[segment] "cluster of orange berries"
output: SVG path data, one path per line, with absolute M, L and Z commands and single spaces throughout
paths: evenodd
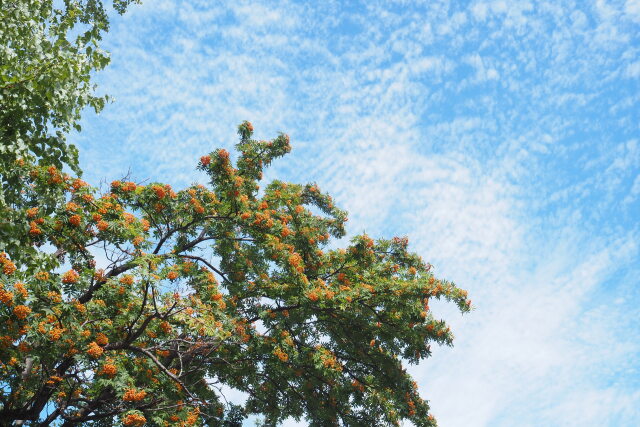
M 14 296 L 13 292 L 7 291 L 3 289 L 3 286 L 0 282 L 0 301 L 6 305 L 10 306 L 13 304 L 13 300 Z
M 172 327 L 171 326 L 167 321 L 164 321 L 160 323 L 160 327 L 163 331 L 163 332 L 168 334 L 169 333 L 172 331 Z
M 53 291 L 48 291 L 47 293 L 47 297 L 54 303 L 60 303 L 62 300 L 62 296 L 59 292 Z
M 312 301 L 314 302 L 318 300 L 319 298 L 319 297 L 315 289 L 307 293 L 307 298 Z
M 186 425 L 194 425 L 197 423 L 199 416 L 200 412 L 200 408 L 197 407 L 190 411 L 185 421 Z
M 103 346 L 107 345 L 109 342 L 108 338 L 105 334 L 100 332 L 101 333 L 97 333 L 96 336 L 95 341 L 98 345 Z
M 185 426 L 194 425 L 197 423 L 199 416 L 200 412 L 200 408 L 195 408 L 195 409 L 189 412 L 184 422 L 179 425 L 181 425 Z M 180 416 L 174 414 L 169 418 L 171 422 L 176 422 L 180 421 Z
M 128 212 L 124 212 L 123 215 L 124 221 L 125 219 L 126 224 L 132 224 L 136 219 L 135 215 L 132 214 Z
M 50 377 L 49 378 L 46 382 L 47 385 L 53 385 L 63 380 L 63 378 L 55 375 L 54 375 Z
M 274 355 L 279 358 L 279 360 L 283 362 L 287 362 L 289 358 L 288 354 L 285 352 L 279 347 L 277 347 L 273 352 Z
M 83 187 L 88 186 L 88 184 L 84 181 L 78 178 L 74 179 L 71 185 L 72 191 L 76 191 Z
M 283 238 L 285 238 L 289 235 L 293 233 L 287 226 L 282 227 L 281 236 Z
M 38 218 L 38 219 L 31 221 L 30 222 L 30 229 L 29 234 L 34 235 L 38 235 L 42 233 L 42 230 L 37 226 L 44 223 L 44 219 L 42 218 Z M 27 214 L 27 218 L 34 218 L 37 214 L 39 210 L 39 208 L 35 207 L 27 209 L 26 214 Z
M 134 281 L 134 277 L 131 275 L 123 275 L 119 280 L 120 283 L 124 285 L 129 285 L 127 286 L 133 285 Z
M 79 215 L 75 214 L 69 217 L 69 223 L 74 226 L 79 226 L 81 222 L 81 218 Z
M 60 339 L 65 330 L 64 328 L 56 327 L 55 327 L 48 332 L 49 336 L 52 341 L 56 341 Z
M 122 183 L 122 182 L 116 180 L 111 183 L 111 186 L 113 190 L 120 189 L 126 192 L 131 191 L 135 191 L 137 187 L 136 183 L 130 182 L 126 182 Z
M 199 214 L 203 214 L 205 211 L 205 210 L 201 203 L 197 199 L 193 198 L 191 198 L 189 202 L 193 207 L 194 211 Z
M 75 310 L 81 313 L 86 313 L 86 306 L 78 301 L 79 300 L 74 300 L 73 303 Z
M 46 281 L 49 279 L 49 273 L 47 272 L 41 271 L 37 273 L 36 273 L 35 277 L 37 280 Z
M 12 261 L 7 258 L 7 254 L 5 252 L 1 252 L 0 255 L 0 263 L 2 266 L 2 270 L 4 274 L 9 275 L 13 274 L 16 270 L 16 266 L 15 265 Z
M 407 400 L 408 412 L 409 416 L 411 416 L 415 415 L 416 411 L 415 410 L 415 404 L 413 400 L 410 397 L 409 393 L 407 392 L 405 395 Z
M 47 168 L 47 172 L 48 172 L 50 176 L 48 180 L 49 185 L 50 184 L 57 184 L 62 182 L 63 178 L 61 174 L 60 174 L 55 166 L 50 166 Z
M 80 206 L 77 204 L 73 202 L 68 202 L 66 205 L 66 210 L 69 212 L 74 212 L 80 209 Z
M 72 269 L 62 275 L 61 279 L 63 283 L 70 284 L 76 283 L 78 281 L 79 277 L 79 276 L 78 272 Z
M 111 378 L 116 375 L 117 371 L 117 367 L 113 364 L 110 363 L 104 364 L 98 374 L 105 375 Z
M 142 400 L 146 397 L 147 393 L 146 391 L 142 390 L 138 391 L 135 389 L 129 389 L 124 393 L 123 398 L 124 401 L 135 402 Z
M 174 193 L 170 185 L 160 186 L 162 185 L 153 185 L 151 188 L 152 190 L 155 194 L 158 199 L 162 199 L 166 196 L 168 195 L 172 198 L 176 197 L 175 191 Z
M 343 369 L 342 365 L 338 362 L 335 356 L 329 355 L 329 356 L 325 358 L 322 360 L 323 364 L 324 367 L 341 372 Z
M 99 357 L 103 354 L 104 350 L 102 347 L 100 347 L 98 343 L 94 341 L 92 341 L 89 345 L 88 347 L 87 354 L 94 358 L 98 358 Z
M 363 384 L 358 381 L 359 380 L 354 379 L 351 384 L 352 384 L 353 387 L 357 389 L 361 392 L 364 392 L 365 390 L 365 388 Z
M 227 160 L 229 159 L 229 153 L 227 150 L 223 149 L 219 149 L 217 152 L 217 154 L 220 159 Z
M 415 405 L 413 401 L 409 401 L 408 404 L 409 408 L 408 412 L 409 416 L 414 416 L 416 412 L 415 409 Z
M 35 236 L 42 234 L 42 230 L 38 227 L 38 223 L 41 223 L 45 221 L 41 218 L 33 222 L 32 220 L 30 223 L 30 227 L 29 234 Z
M 137 187 L 137 186 L 135 183 L 131 182 L 126 182 L 121 186 L 122 191 L 128 192 L 131 191 L 135 191 Z
M 296 271 L 301 272 L 305 269 L 304 268 L 301 264 L 302 264 L 302 258 L 298 253 L 294 253 L 289 256 L 288 260 L 290 265 L 296 269 Z
M 28 307 L 24 305 L 19 305 L 14 308 L 13 312 L 14 314 L 17 318 L 22 320 L 26 318 L 31 312 L 31 308 Z
M 324 297 L 324 299 L 329 300 L 333 299 L 335 295 L 335 292 L 329 289 L 325 289 L 315 288 L 313 290 L 309 291 L 306 295 L 308 299 L 314 302 L 321 298 L 322 297 Z
M 18 282 L 14 284 L 14 290 L 19 293 L 22 297 L 26 299 L 28 295 L 28 292 L 23 283 L 19 282 Z
M 144 241 L 144 237 L 140 236 L 136 236 L 132 241 L 133 245 L 136 246 L 136 247 L 141 245 Z
M 146 423 L 146 419 L 143 415 L 136 413 L 131 413 L 127 415 L 126 415 L 123 420 L 123 424 L 126 426 L 142 426 Z

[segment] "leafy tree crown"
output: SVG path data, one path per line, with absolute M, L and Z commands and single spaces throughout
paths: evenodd
M 0 419 L 66 424 L 116 421 L 124 425 L 237 425 L 246 413 L 261 414 L 269 426 L 290 417 L 307 420 L 311 425 L 396 425 L 404 418 L 419 426 L 433 426 L 435 421 L 402 362 L 417 363 L 431 354 L 430 343 L 452 345 L 453 335 L 444 321 L 435 318 L 429 308 L 429 300 L 445 298 L 467 313 L 471 305 L 464 290 L 434 276 L 430 265 L 408 250 L 407 238 L 373 239 L 365 234 L 353 237 L 347 247 L 333 250 L 330 239 L 344 237 L 347 215 L 316 184 L 298 185 L 275 180 L 260 190 L 263 168 L 290 151 L 289 136 L 282 134 L 269 141 L 252 139 L 253 127 L 248 121 L 239 126 L 238 158 L 234 165 L 227 150 L 219 149 L 201 158 L 197 167 L 208 175 L 209 185 L 193 185 L 178 191 L 157 181 L 143 186 L 127 180 L 114 181 L 104 194 L 54 165 L 38 164 L 30 157 L 15 160 L 11 175 L 20 182 L 24 204 L 17 212 L 16 238 L 41 254 L 37 261 L 17 262 L 9 250 L 0 254 Z M 244 391 L 249 397 L 244 407 L 226 405 L 222 386 Z M 98 254 L 109 261 L 99 269 L 96 264 Z

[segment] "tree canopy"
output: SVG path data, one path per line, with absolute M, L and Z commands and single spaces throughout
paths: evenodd
M 464 313 L 472 308 L 465 291 L 434 275 L 429 264 L 408 250 L 408 238 L 374 239 L 365 234 L 356 236 L 342 249 L 334 239 L 344 238 L 347 215 L 315 183 L 303 185 L 278 181 L 262 183 L 263 169 L 290 151 L 289 137 L 283 133 L 268 141 L 254 139 L 251 122 L 241 123 L 235 156 L 221 148 L 201 157 L 197 165 L 209 182 L 177 190 L 159 181 L 142 185 L 126 179 L 116 180 L 103 192 L 80 179 L 76 150 L 64 140 L 85 105 L 100 109 L 105 99 L 93 96 L 90 72 L 106 65 L 108 58 L 95 44 L 109 24 L 100 1 L 64 2 L 63 10 L 55 10 L 50 0 L 6 2 L 0 10 L 0 150 L 0 217 L 0 421 L 16 425 L 150 425 L 239 425 L 248 414 L 259 414 L 269 426 L 288 418 L 306 419 L 310 425 L 395 425 L 406 419 L 421 427 L 437 424 L 403 363 L 417 363 L 431 355 L 431 343 L 451 345 L 453 336 L 448 326 L 429 310 L 429 300 L 446 298 Z M 226 402 L 225 392 L 236 388 L 249 396 L 243 405 Z M 113 2 L 122 13 L 129 1 Z M 72 44 L 68 40 L 72 31 L 79 35 Z
M 205 422 L 216 426 L 225 414 L 221 385 L 244 391 L 249 395 L 245 412 L 265 415 L 269 424 L 291 417 L 305 417 L 314 426 L 341 422 L 346 425 L 393 424 L 406 417 L 421 426 L 434 424 L 412 378 L 405 371 L 401 359 L 415 363 L 430 355 L 430 343 L 451 344 L 453 336 L 445 323 L 433 317 L 428 304 L 431 298 L 451 299 L 464 313 L 470 309 L 465 291 L 433 275 L 428 264 L 407 250 L 407 238 L 374 240 L 366 235 L 355 236 L 345 249 L 327 249 L 330 238 L 344 237 L 346 216 L 315 184 L 301 185 L 274 181 L 258 192 L 263 168 L 290 150 L 288 137 L 282 134 L 269 142 L 251 139 L 251 125 L 247 121 L 240 126 L 239 158 L 234 166 L 227 151 L 219 149 L 201 158 L 198 167 L 210 176 L 209 186 L 197 185 L 177 191 L 161 183 L 141 185 L 126 181 L 112 181 L 110 191 L 100 196 L 94 188 L 52 166 L 37 166 L 23 159 L 12 168 L 23 182 L 29 204 L 21 213 L 24 226 L 21 239 L 53 253 L 41 268 L 20 269 L 6 252 L 0 258 L 1 368 L 3 383 L 1 420 L 44 418 L 45 425 L 59 418 L 70 423 L 117 417 L 126 425 Z M 39 198 L 52 191 L 65 197 L 51 213 L 40 209 Z M 95 268 L 98 249 L 110 261 L 106 269 Z

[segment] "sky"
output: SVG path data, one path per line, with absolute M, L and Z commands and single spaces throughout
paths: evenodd
M 640 426 L 640 91 L 640 0 L 555 1 L 265 1 L 145 0 L 121 17 L 115 15 L 102 46 L 112 54 L 112 65 L 95 76 L 100 92 L 116 98 L 100 115 L 85 113 L 81 132 L 70 138 L 80 149 L 84 178 L 95 185 L 131 174 L 136 181 L 163 181 L 180 188 L 205 178 L 195 168 L 199 157 L 219 147 L 231 150 L 237 141 L 236 126 L 244 120 L 252 121 L 258 139 L 271 139 L 281 131 L 291 136 L 293 153 L 275 162 L 264 177 L 302 183 L 315 182 L 349 212 L 349 236 L 365 232 L 374 237 L 409 236 L 411 249 L 433 264 L 436 274 L 468 290 L 476 310 L 463 316 L 450 304 L 431 305 L 434 313 L 449 322 L 456 337 L 453 347 L 434 348 L 432 358 L 410 368 L 441 426 Z

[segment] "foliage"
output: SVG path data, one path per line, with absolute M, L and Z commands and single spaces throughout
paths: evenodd
M 11 251 L 0 256 L 0 370 L 3 386 L 0 395 L 0 419 L 77 423 L 112 419 L 124 425 L 238 425 L 245 413 L 262 414 L 268 426 L 290 417 L 307 419 L 311 425 L 395 425 L 405 418 L 422 427 L 436 424 L 400 359 L 414 364 L 430 355 L 430 342 L 451 345 L 453 336 L 445 323 L 433 317 L 428 305 L 431 298 L 451 300 L 465 313 L 471 308 L 465 291 L 433 275 L 428 264 L 407 250 L 407 238 L 372 240 L 368 235 L 357 235 L 345 249 L 330 249 L 330 239 L 344 237 L 347 217 L 315 184 L 302 185 L 273 181 L 260 191 L 263 168 L 290 150 L 289 138 L 282 134 L 269 142 L 251 139 L 252 125 L 245 121 L 239 128 L 238 158 L 234 165 L 227 151 L 220 149 L 202 157 L 197 167 L 210 177 L 209 186 L 197 185 L 178 191 L 160 183 L 140 184 L 114 180 L 108 193 L 99 195 L 95 189 L 53 166 L 38 165 L 28 159 L 18 160 L 11 169 L 25 191 L 18 238 L 45 254 L 41 265 L 14 262 Z M 222 386 L 243 390 L 249 397 L 244 408 L 226 406 Z M 43 209 L 41 199 L 59 193 L 63 199 L 50 209 Z M 96 268 L 96 256 L 101 253 L 109 260 L 104 269 Z
M 90 74 L 105 67 L 109 61 L 109 55 L 98 47 L 102 35 L 108 28 L 107 12 L 100 0 L 63 1 L 43 0 L 0 0 L 0 214 L 4 220 L 0 224 L 0 244 L 12 250 L 15 256 L 24 259 L 34 256 L 34 252 L 22 253 L 23 243 L 15 240 L 15 234 L 12 228 L 13 208 L 22 206 L 21 183 L 18 176 L 10 172 L 17 159 L 31 157 L 46 165 L 53 165 L 60 169 L 66 165 L 79 175 L 77 149 L 66 142 L 66 135 L 72 128 L 79 129 L 80 112 L 86 107 L 92 107 L 97 112 L 101 110 L 107 98 L 94 95 L 94 86 L 90 82 Z M 113 0 L 113 7 L 122 14 L 132 0 Z

